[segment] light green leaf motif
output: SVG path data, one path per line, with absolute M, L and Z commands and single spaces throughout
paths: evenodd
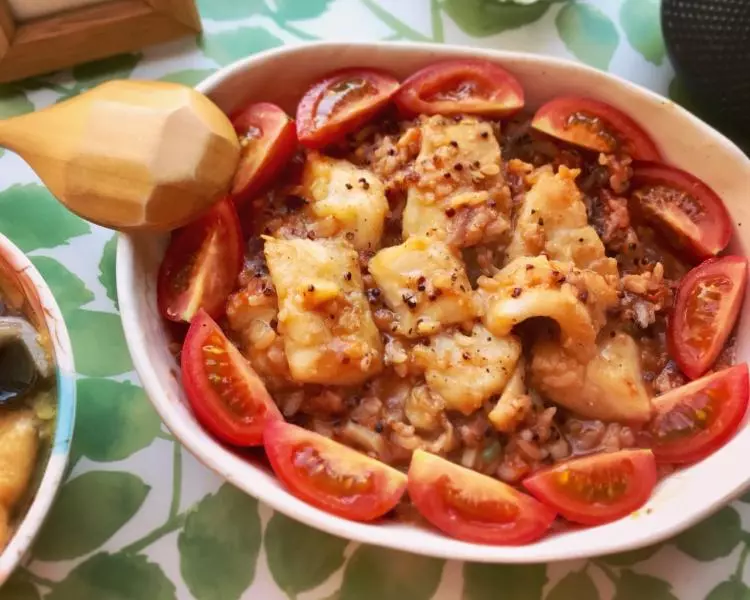
M 34 105 L 28 98 L 20 85 L 14 84 L 0 84 L 0 119 L 4 119 L 34 111 Z
M 151 444 L 160 431 L 160 419 L 142 389 L 128 382 L 119 382 L 106 379 L 79 379 L 77 383 L 77 400 L 76 431 L 73 441 L 73 453 L 78 456 L 83 455 L 94 461 L 106 462 L 122 460 Z
M 616 589 L 613 600 L 678 600 L 676 596 L 671 592 L 671 586 L 668 582 L 653 576 L 636 573 L 630 570 L 622 570 L 616 585 Z
M 12 83 L 10 84 L 0 84 L 0 119 L 5 119 L 30 112 L 34 110 L 34 105 L 28 98 L 23 88 L 30 89 L 32 86 L 25 86 L 21 83 Z M 5 154 L 5 150 L 0 147 L 0 158 Z
M 256 565 L 262 537 L 257 501 L 228 484 L 224 484 L 216 493 L 207 496 L 199 502 L 188 516 L 178 539 L 181 572 L 185 582 L 197 600 L 237 600 L 250 585 L 255 577 Z
M 394 35 L 401 38 L 413 41 L 432 41 L 432 40 L 392 14 L 382 6 L 378 0 L 361 0 L 361 2 L 373 15 L 387 27 L 391 29 Z
M 83 281 L 55 259 L 44 256 L 35 256 L 30 259 L 49 285 L 64 316 L 70 312 L 94 300 L 94 294 L 85 285 Z
M 262 14 L 268 11 L 264 0 L 198 0 L 198 6 L 200 13 L 203 18 L 218 20 L 237 20 L 246 18 L 255 14 Z
M 0 600 L 40 600 L 41 596 L 33 583 L 22 578 L 18 569 L 0 589 Z
M 646 60 L 656 65 L 661 65 L 665 55 L 665 47 L 661 29 L 660 8 L 660 0 L 625 0 L 621 6 L 620 17 L 621 23 L 630 44 L 643 55 Z
M 542 597 L 542 591 L 547 580 L 545 564 L 530 565 L 499 565 L 476 563 L 466 563 L 463 570 L 464 580 L 463 600 L 496 600 L 501 590 L 504 598 L 516 600 L 537 600 Z
M 73 311 L 66 316 L 66 321 L 73 346 L 78 373 L 92 377 L 107 377 L 132 371 L 132 364 L 123 333 L 121 320 L 117 314 L 80 309 Z
M 0 228 L 24 253 L 43 248 L 53 248 L 67 242 L 74 237 L 89 233 L 91 231 L 88 223 L 74 215 L 61 205 L 43 186 L 35 184 L 16 185 L 0 192 Z
M 270 571 L 278 586 L 293 600 L 301 593 L 316 587 L 324 582 L 344 564 L 344 551 L 348 545 L 348 541 L 311 528 L 279 513 L 275 513 L 270 520 L 265 532 L 265 550 Z
M 595 584 L 589 575 L 584 571 L 571 572 L 566 575 L 552 588 L 550 592 L 545 598 L 545 600 L 599 600 L 599 594 Z
M 257 27 L 242 27 L 232 30 L 206 35 L 199 41 L 199 45 L 207 56 L 215 61 L 221 66 L 261 51 L 282 45 L 282 41 L 278 38 L 264 29 Z
M 739 542 L 742 536 L 742 531 L 740 517 L 736 510 L 731 507 L 725 507 L 697 525 L 693 527 L 674 538 L 674 542 L 679 549 L 695 559 L 701 561 L 708 561 L 727 556 L 732 552 Z
M 118 304 L 116 286 L 116 273 L 115 269 L 116 261 L 117 235 L 113 235 L 105 245 L 103 251 L 99 264 L 99 281 L 104 287 L 108 296 L 112 301 L 117 309 L 119 308 Z
M 716 587 L 711 590 L 705 600 L 750 600 L 750 588 L 744 583 L 737 579 L 733 578 L 729 580 L 719 583 Z
M 283 21 L 289 21 L 310 19 L 319 17 L 326 11 L 332 0 L 305 0 L 303 3 L 298 0 L 275 0 L 276 10 L 276 17 Z
M 345 569 L 339 600 L 394 600 L 398 599 L 419 600 L 431 600 L 440 582 L 444 561 L 371 546 L 360 546 L 351 557 Z
M 616 554 L 604 556 L 600 559 L 609 564 L 617 566 L 631 566 L 637 563 L 645 561 L 655 554 L 662 548 L 663 544 L 656 544 L 654 545 Z
M 499 2 L 495 0 L 445 0 L 443 4 L 444 9 L 458 26 L 466 33 L 474 37 L 484 37 L 500 33 L 507 30 L 518 28 L 538 20 L 546 13 L 550 6 L 549 1 L 542 1 L 531 4 L 517 4 L 509 2 Z
M 90 88 L 112 79 L 126 79 L 130 77 L 134 69 L 143 57 L 139 52 L 135 54 L 123 54 L 79 65 L 73 68 L 72 73 L 80 88 Z
M 607 70 L 619 42 L 619 34 L 614 24 L 599 8 L 589 4 L 578 2 L 571 2 L 565 4 L 557 15 L 555 23 L 560 36 L 568 49 L 581 61 L 599 69 Z
M 131 473 L 102 471 L 89 471 L 67 482 L 62 488 L 58 497 L 49 514 L 34 548 L 35 557 L 42 560 L 51 561 L 70 559 L 83 555 L 94 550 L 103 544 L 134 516 L 144 501 L 150 489 L 139 477 Z
M 162 81 L 177 83 L 194 87 L 199 83 L 214 73 L 217 69 L 191 69 L 172 73 L 159 79 Z
M 166 576 L 160 567 L 141 555 L 98 553 L 77 566 L 46 596 L 46 600 L 176 600 L 176 590 L 174 585 Z

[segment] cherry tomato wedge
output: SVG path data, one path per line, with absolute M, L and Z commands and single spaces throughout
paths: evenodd
M 416 450 L 413 454 L 408 475 L 408 485 L 409 497 L 422 515 L 440 530 L 455 538 L 471 542 L 498 545 L 516 545 L 531 542 L 541 537 L 549 529 L 557 514 L 533 498 L 500 481 L 468 469 L 422 450 Z
M 371 119 L 389 103 L 393 95 L 399 87 L 399 82 L 388 73 L 369 69 L 345 69 L 330 74 L 310 88 L 301 99 L 297 109 L 297 132 L 300 143 L 309 148 L 320 148 L 339 140 Z
M 557 511 L 569 521 L 587 525 L 596 525 L 616 520 L 631 513 L 643 505 L 649 498 L 657 480 L 656 464 L 653 453 L 649 450 L 637 449 L 598 454 L 571 460 L 537 473 L 523 481 L 523 485 L 541 502 Z
M 402 85 L 394 100 L 403 114 L 410 116 L 421 114 L 442 114 L 446 115 L 463 114 L 473 114 L 491 117 L 503 117 L 519 111 L 524 105 L 524 91 L 517 79 L 504 69 L 489 61 L 478 60 L 453 60 L 436 63 L 422 69 L 408 78 Z
M 661 157 L 659 150 L 651 138 L 633 119 L 609 104 L 588 98 L 570 96 L 556 98 L 546 103 L 536 112 L 532 121 L 532 127 L 563 141 L 595 151 L 609 154 L 616 153 L 624 153 L 637 160 L 659 161 Z
M 264 447 L 273 470 L 285 486 L 297 497 L 323 510 L 347 519 L 358 521 L 371 521 L 393 509 L 406 491 L 406 475 L 380 462 L 346 446 L 316 433 L 282 421 L 272 421 L 267 424 L 264 434 Z
M 182 349 L 181 359 L 182 381 L 190 404 L 197 418 L 208 431 L 224 442 L 239 446 L 257 446 L 262 444 L 263 430 L 269 421 L 282 419 L 280 412 L 259 377 L 237 349 L 205 311 L 200 310 L 192 322 Z
M 702 181 L 690 174 L 674 167 L 652 162 L 640 162 L 635 164 L 631 181 L 631 202 L 638 213 L 655 226 L 679 248 L 683 248 L 699 259 L 708 258 L 717 254 L 727 246 L 732 234 L 731 218 L 720 197 Z
M 243 262 L 242 234 L 237 214 L 231 199 L 225 197 L 201 218 L 174 233 L 159 270 L 157 289 L 158 304 L 162 316 L 169 320 L 190 322 L 201 307 L 215 319 L 223 313 L 226 300 L 233 288 Z
M 748 403 L 748 369 L 746 364 L 740 364 L 706 376 L 654 398 L 653 404 L 656 414 L 649 427 L 651 447 L 658 462 L 681 464 L 697 462 L 709 455 L 734 435 L 746 411 Z
M 743 301 L 748 275 L 748 261 L 745 257 L 727 256 L 706 261 L 686 274 L 681 281 L 677 294 L 673 311 L 668 322 L 667 340 L 670 353 L 684 373 L 693 380 L 708 371 L 721 352 L 737 320 Z
M 278 174 L 294 153 L 297 143 L 294 122 L 282 109 L 273 104 L 264 102 L 249 105 L 231 121 L 240 140 L 241 156 L 232 186 L 231 193 L 235 203 L 239 206 L 250 199 L 256 194 Z

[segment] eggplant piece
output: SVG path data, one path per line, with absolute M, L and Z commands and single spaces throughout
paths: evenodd
M 39 380 L 49 378 L 52 374 L 52 366 L 47 353 L 39 341 L 39 335 L 36 329 L 29 323 L 20 317 L 2 316 L 0 320 L 0 404 L 6 404 L 23 396 L 34 387 Z

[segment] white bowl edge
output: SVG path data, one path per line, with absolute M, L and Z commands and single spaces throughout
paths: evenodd
M 572 559 L 624 551 L 661 541 L 685 529 L 740 494 L 750 482 L 750 473 L 737 468 L 750 453 L 750 430 L 746 421 L 740 433 L 711 457 L 662 481 L 646 506 L 632 516 L 611 524 L 552 535 L 530 545 L 515 547 L 477 545 L 451 539 L 433 530 L 397 523 L 362 524 L 346 521 L 312 507 L 289 494 L 269 471 L 218 443 L 200 427 L 187 407 L 179 381 L 179 368 L 167 348 L 167 338 L 156 307 L 156 273 L 166 245 L 166 236 L 122 235 L 118 246 L 117 263 L 118 294 L 126 339 L 137 371 L 151 400 L 167 426 L 200 461 L 244 491 L 256 497 L 282 513 L 324 531 L 353 540 L 441 558 L 498 563 L 532 563 Z M 291 112 L 306 85 L 327 71 L 349 66 L 378 67 L 402 77 L 435 60 L 456 57 L 479 57 L 498 62 L 521 79 L 531 108 L 555 95 L 572 94 L 591 96 L 618 106 L 644 125 L 661 147 L 668 161 L 704 179 L 723 197 L 737 226 L 730 251 L 748 256 L 750 243 L 750 204 L 745 201 L 750 185 L 750 160 L 729 140 L 674 103 L 650 91 L 616 77 L 569 61 L 543 56 L 433 44 L 320 42 L 313 44 L 287 46 L 244 59 L 217 72 L 197 87 L 228 113 L 251 100 L 274 101 Z M 738 339 L 738 361 L 750 358 L 750 322 L 741 318 Z M 750 298 L 745 298 L 744 313 L 750 305 Z
M 0 586 L 7 579 L 29 551 L 55 499 L 66 472 L 74 425 L 76 404 L 75 371 L 71 341 L 61 312 L 52 292 L 37 269 L 23 253 L 4 236 L 0 233 L 0 260 L 6 260 L 20 276 L 26 277 L 35 289 L 49 333 L 55 355 L 57 403 L 55 430 L 49 457 L 35 495 L 12 538 L 0 555 Z

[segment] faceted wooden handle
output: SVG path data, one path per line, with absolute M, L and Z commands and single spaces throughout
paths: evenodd
M 75 98 L 43 110 L 0 122 L 0 144 L 20 154 L 31 166 L 55 196 L 72 211 L 86 219 L 110 228 L 130 231 L 139 229 L 168 230 L 183 225 L 203 212 L 228 190 L 239 160 L 240 147 L 234 130 L 227 116 L 207 98 L 189 87 L 170 83 L 126 80 L 108 82 Z

